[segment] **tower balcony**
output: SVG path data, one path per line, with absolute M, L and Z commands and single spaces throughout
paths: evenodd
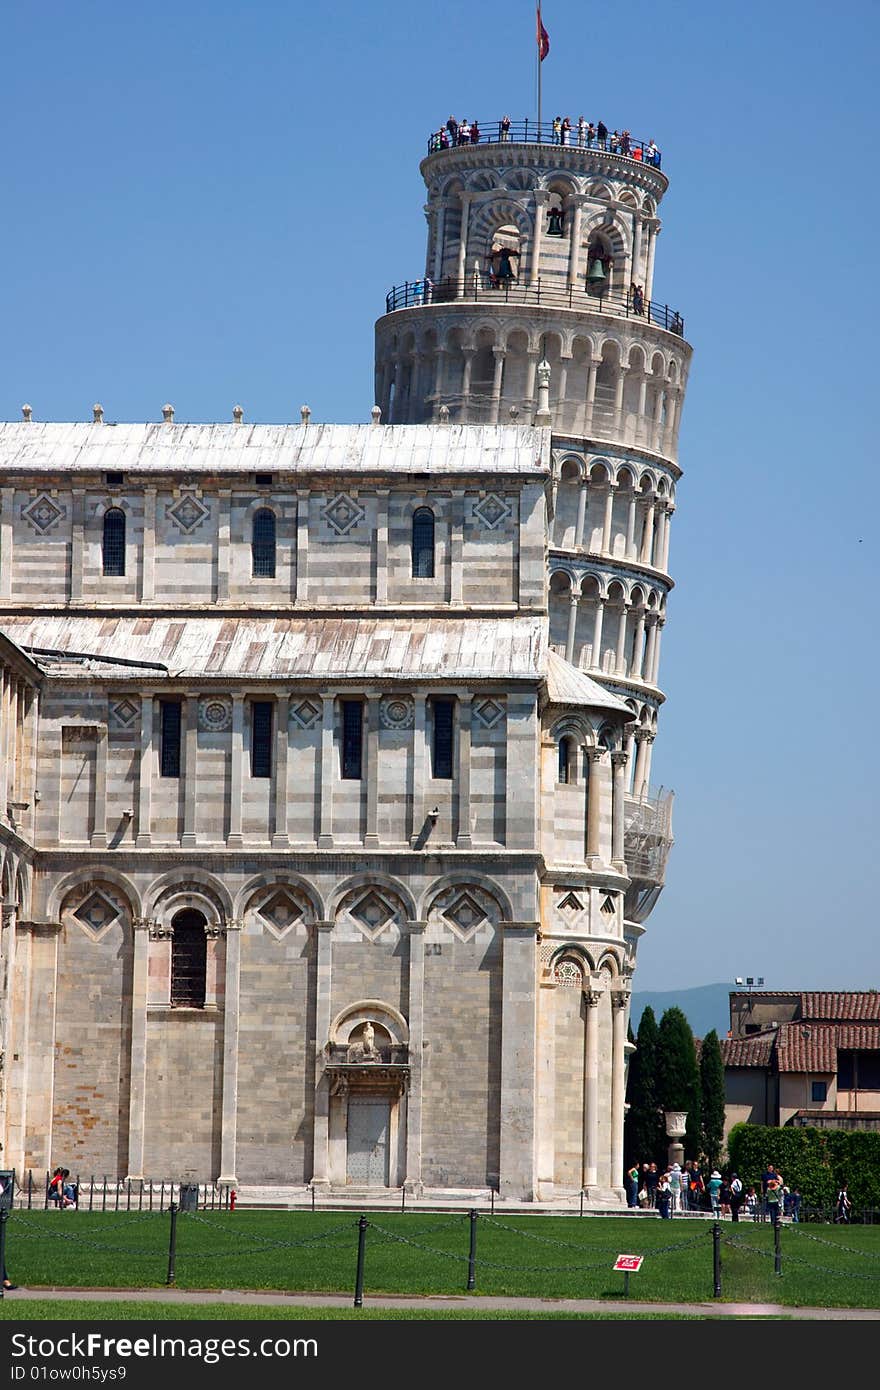
M 522 306 L 528 309 L 568 310 L 632 320 L 635 327 L 646 323 L 682 338 L 684 334 L 684 320 L 680 312 L 656 300 L 635 301 L 632 293 L 595 292 L 581 284 L 565 285 L 556 276 L 551 280 L 537 279 L 532 285 L 509 280 L 493 284 L 492 277 L 470 274 L 462 280 L 445 279 L 435 284 L 425 277 L 392 288 L 386 296 L 386 315 L 400 310 L 436 304 L 476 304 L 495 307 Z
M 502 119 L 466 123 L 467 137 L 459 127 L 454 143 L 446 125 L 433 133 L 427 139 L 427 151 L 429 155 L 449 149 L 472 149 L 476 146 L 497 144 L 534 145 L 549 147 L 555 154 L 564 149 L 579 149 L 631 160 L 633 164 L 641 164 L 657 168 L 661 166 L 662 156 L 654 141 L 632 137 L 628 131 L 609 131 L 601 141 L 596 131 L 575 123 L 568 131 L 556 128 L 553 122 L 538 122 L 526 118 L 521 121 L 510 122 L 506 129 Z
M 624 821 L 625 858 L 631 882 L 626 894 L 625 913 L 628 920 L 640 923 L 647 918 L 657 899 L 664 883 L 668 855 L 673 843 L 672 826 L 673 792 L 660 788 L 656 792 L 652 789 L 639 796 L 629 795 L 625 798 Z

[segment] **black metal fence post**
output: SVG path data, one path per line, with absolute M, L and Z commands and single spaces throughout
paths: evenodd
M 490 1214 L 494 1215 L 495 1188 L 493 1186 L 490 1190 Z
M 469 1214 L 470 1226 L 470 1235 L 467 1284 L 467 1291 L 473 1291 L 475 1287 L 476 1243 L 477 1222 L 478 1214 L 476 1210 L 472 1209 Z
M 0 1210 L 0 1268 L 5 1278 L 6 1272 L 6 1226 L 9 1214 L 8 1210 L 4 1205 Z M 0 1278 L 0 1300 L 4 1295 L 3 1280 Z
M 584 1192 L 581 1188 L 580 1197 L 580 1210 L 579 1215 L 583 1218 L 584 1208 Z
M 359 1218 L 358 1225 L 358 1243 L 356 1280 L 354 1298 L 354 1307 L 359 1308 L 363 1306 L 364 1267 L 366 1231 L 368 1224 L 366 1216 L 362 1214 Z
M 28 1210 L 32 1209 L 33 1184 L 32 1175 L 32 1171 L 30 1168 L 28 1171 L 28 1203 L 27 1201 Z
M 177 1205 L 172 1201 L 169 1208 L 171 1218 L 170 1225 L 168 1267 L 166 1285 L 173 1285 L 175 1281 L 176 1239 Z
M 44 1197 L 44 1210 L 48 1210 L 49 1200 L 49 1185 L 50 1175 L 48 1169 L 45 1176 Z
M 781 1222 L 778 1216 L 774 1224 L 774 1272 L 777 1276 L 782 1274 L 781 1232 Z
M 103 1177 L 102 1196 L 102 1212 L 106 1211 L 107 1183 L 107 1178 L 105 1174 Z
M 712 1237 L 713 1241 L 713 1297 L 717 1298 L 721 1297 L 721 1264 L 720 1241 L 721 1234 L 720 1223 L 716 1221 L 713 1225 Z
M 90 1179 L 89 1200 L 88 1209 L 90 1213 L 93 1209 L 94 1191 L 94 1175 L 91 1175 Z

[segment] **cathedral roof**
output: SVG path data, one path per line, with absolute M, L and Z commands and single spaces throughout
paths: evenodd
M 0 630 L 45 669 L 69 676 L 87 672 L 105 674 L 116 680 L 144 680 L 144 667 L 170 677 L 332 679 L 382 680 L 399 677 L 451 681 L 477 678 L 491 680 L 541 680 L 546 660 L 545 621 L 541 616 L 485 617 L 252 617 L 95 616 L 45 615 L 2 618 Z M 596 688 L 599 702 L 607 704 L 614 698 Z
M 547 650 L 547 703 L 569 706 L 585 706 L 602 708 L 625 714 L 630 721 L 637 717 L 624 702 L 552 650 Z
M 344 474 L 399 473 L 404 474 L 495 473 L 539 476 L 549 470 L 550 429 L 530 426 L 400 425 L 285 424 L 47 423 L 21 421 L 0 423 L 0 473 L 112 471 L 144 473 L 230 473 L 284 472 Z

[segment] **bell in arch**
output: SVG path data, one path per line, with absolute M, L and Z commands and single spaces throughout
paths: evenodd
M 587 285 L 592 288 L 596 288 L 603 287 L 607 279 L 603 260 L 599 255 L 595 255 L 590 259 L 586 279 Z

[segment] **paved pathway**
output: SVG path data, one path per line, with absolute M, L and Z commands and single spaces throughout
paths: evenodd
M 148 1303 L 177 1303 L 195 1305 L 279 1306 L 288 1308 L 353 1307 L 352 1295 L 229 1290 L 199 1291 L 163 1288 L 117 1289 L 72 1289 L 53 1286 L 21 1288 L 8 1292 L 0 1304 L 6 1316 L 12 1313 L 12 1304 L 25 1308 L 28 1301 L 49 1297 L 100 1302 L 121 1300 Z M 365 1296 L 365 1308 L 506 1311 L 543 1314 L 556 1312 L 579 1313 L 621 1313 L 682 1312 L 682 1305 L 641 1302 L 634 1300 L 596 1300 L 516 1298 L 472 1295 L 415 1297 Z M 710 1317 L 815 1320 L 880 1320 L 880 1309 L 797 1307 L 774 1304 L 727 1303 L 720 1300 L 688 1305 L 687 1311 Z

